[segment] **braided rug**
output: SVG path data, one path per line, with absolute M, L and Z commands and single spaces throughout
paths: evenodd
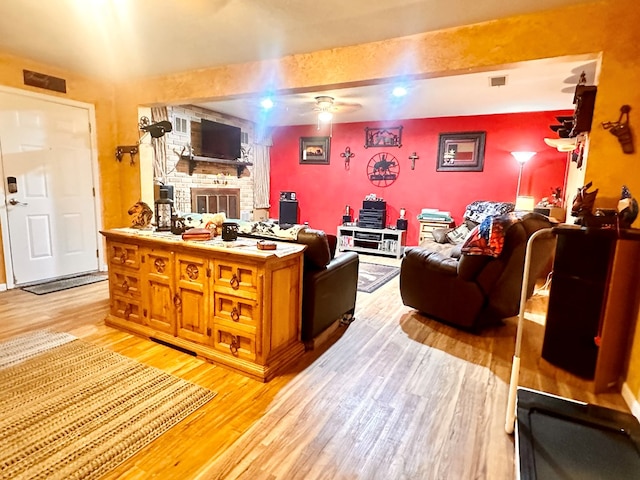
M 89 344 L 63 333 L 36 332 L 0 344 L 0 479 L 18 478 L 31 479 L 96 479 L 114 468 L 214 397 L 213 392 L 100 347 Z

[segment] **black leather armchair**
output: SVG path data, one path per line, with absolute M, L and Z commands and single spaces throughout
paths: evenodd
M 517 315 L 519 310 L 525 252 L 528 239 L 535 231 L 553 226 L 547 217 L 536 213 L 528 213 L 506 230 L 503 249 L 498 257 L 460 254 L 460 248 L 455 248 L 449 256 L 420 247 L 407 248 L 401 265 L 400 278 L 400 292 L 404 304 L 415 308 L 428 316 L 465 329 L 476 330 L 488 325 L 499 323 L 501 319 Z M 534 241 L 529 280 L 528 296 L 532 295 L 536 280 L 550 266 L 555 246 L 555 235 L 541 236 Z
M 351 318 L 355 308 L 357 289 L 359 261 L 357 253 L 353 252 L 346 252 L 337 257 L 335 256 L 337 240 L 336 235 L 327 235 L 324 231 L 307 228 L 299 232 L 297 242 L 307 245 L 304 256 L 302 319 L 302 340 L 307 344 L 320 334 L 338 319 L 345 317 Z
M 337 236 L 304 226 L 298 231 L 296 240 L 253 233 L 242 233 L 238 235 L 259 238 L 267 238 L 280 241 L 289 241 L 306 245 L 307 248 L 304 253 L 301 339 L 309 347 L 315 338 L 330 326 L 338 319 L 346 318 L 351 319 L 354 313 L 357 291 L 359 258 L 356 252 L 345 252 L 336 257 Z

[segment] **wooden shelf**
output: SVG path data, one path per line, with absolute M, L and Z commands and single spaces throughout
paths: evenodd
M 235 166 L 237 169 L 237 176 L 240 177 L 244 170 L 248 166 L 254 165 L 250 162 L 234 160 L 216 159 L 216 158 L 192 155 L 181 155 L 181 158 L 189 162 L 189 175 L 192 175 L 195 168 L 196 162 L 204 162 Z

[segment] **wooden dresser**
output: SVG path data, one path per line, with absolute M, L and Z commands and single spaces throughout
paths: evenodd
M 447 228 L 452 228 L 455 226 L 455 222 L 451 221 L 425 220 L 419 220 L 420 227 L 419 236 L 419 245 L 426 239 L 433 239 L 431 232 L 436 229 Z
M 268 381 L 280 369 L 303 354 L 304 346 L 300 339 L 303 253 L 305 246 L 292 243 L 278 243 L 278 249 L 269 251 L 257 249 L 255 240 L 242 238 L 231 243 L 215 240 L 203 242 L 187 241 L 169 233 L 155 233 L 125 228 L 100 232 L 106 237 L 109 264 L 110 312 L 106 320 L 108 325 L 183 349 L 261 381 Z

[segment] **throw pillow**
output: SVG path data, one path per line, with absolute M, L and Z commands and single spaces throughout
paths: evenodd
M 447 243 L 448 241 L 447 234 L 453 229 L 449 228 L 438 228 L 431 231 L 431 233 L 435 242 L 442 244 Z
M 463 242 L 469 233 L 469 230 L 466 224 L 463 223 L 446 234 L 446 236 L 449 242 L 455 244 L 459 244 Z

